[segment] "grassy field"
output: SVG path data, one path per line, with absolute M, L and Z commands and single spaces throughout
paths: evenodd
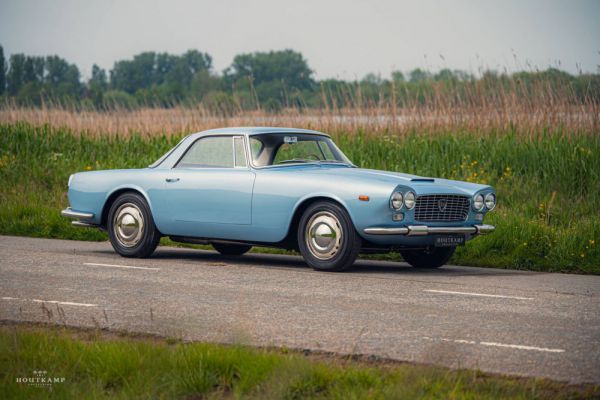
M 358 130 L 333 132 L 336 142 L 355 164 L 365 167 L 486 183 L 496 186 L 500 205 L 485 221 L 498 226 L 494 234 L 478 238 L 459 250 L 450 262 L 456 264 L 600 274 L 600 135 L 567 133 L 558 130 L 524 134 L 511 129 L 502 131 L 489 130 L 484 133 L 458 130 L 431 134 L 424 132 L 386 133 L 372 134 Z M 0 123 L 0 177 L 4 185 L 0 195 L 0 234 L 88 240 L 106 240 L 106 235 L 99 231 L 71 227 L 69 222 L 59 216 L 59 211 L 67 206 L 66 183 L 70 174 L 78 171 L 147 166 L 176 143 L 182 135 L 143 135 L 129 133 L 121 135 L 99 135 L 46 125 L 36 126 L 26 123 Z M 394 255 L 383 256 L 388 259 L 400 259 Z
M 303 353 L 282 349 L 260 349 L 238 346 L 181 342 L 177 340 L 116 334 L 102 331 L 17 325 L 0 325 L 0 399 L 59 398 L 120 398 L 175 398 L 198 399 L 220 398 L 293 399 L 307 398 L 370 399 L 397 398 L 452 399 L 582 399 L 600 396 L 600 387 L 589 385 L 571 386 L 546 380 L 503 377 L 467 370 L 452 371 L 444 368 L 324 354 Z M 59 378 L 50 388 L 31 386 L 16 379 L 35 376 L 33 371 L 46 371 L 41 376 Z

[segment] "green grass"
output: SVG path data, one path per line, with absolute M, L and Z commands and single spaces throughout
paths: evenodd
M 341 149 L 359 166 L 492 184 L 497 188 L 499 205 L 485 221 L 498 226 L 494 234 L 478 238 L 459 249 L 451 261 L 457 264 L 550 271 L 600 274 L 600 136 L 550 131 L 524 135 L 515 131 L 491 132 L 451 132 L 433 135 L 416 133 L 400 136 L 390 133 L 384 136 L 367 135 L 361 132 L 337 132 L 334 136 Z M 92 135 L 44 126 L 21 124 L 0 124 L 0 175 L 3 185 L 0 195 L 0 234 L 91 240 L 106 240 L 106 235 L 99 231 L 75 228 L 59 216 L 59 210 L 67 206 L 66 183 L 69 175 L 74 172 L 92 169 L 146 167 L 175 144 L 182 135 L 156 136 L 146 140 L 136 134 L 113 137 Z M 400 259 L 397 254 L 381 256 L 385 259 Z
M 299 399 L 303 398 L 370 399 L 412 399 L 416 398 L 433 399 L 544 399 L 548 398 L 565 399 L 592 398 L 600 395 L 600 388 L 592 385 L 571 386 L 542 379 L 530 379 L 495 376 L 472 370 L 451 370 L 444 368 L 376 360 L 357 359 L 326 354 L 306 354 L 284 349 L 260 349 L 236 345 L 232 346 L 200 343 L 182 343 L 181 341 L 89 330 L 85 331 L 62 328 L 43 328 L 39 326 L 1 325 L 0 330 L 0 398 L 7 399 L 56 398 L 93 399 L 174 398 L 197 399 L 214 398 Z M 17 382 L 16 378 L 31 377 L 34 371 L 46 371 L 46 377 L 64 378 L 64 382 L 54 383 L 52 389 L 33 387 Z

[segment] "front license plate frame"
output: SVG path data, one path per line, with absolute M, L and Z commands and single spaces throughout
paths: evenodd
M 440 236 L 436 236 L 434 242 L 434 247 L 449 247 L 464 246 L 466 241 L 465 235 L 442 235 Z

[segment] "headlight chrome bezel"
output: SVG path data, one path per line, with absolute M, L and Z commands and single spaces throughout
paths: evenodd
M 401 191 L 400 193 L 399 191 L 394 191 L 391 196 L 389 204 L 391 209 L 395 211 L 398 211 L 402 209 L 404 205 L 404 196 Z
M 483 195 L 484 194 L 478 193 L 473 198 L 472 206 L 475 211 L 480 212 L 484 210 L 485 206 L 485 199 Z M 478 208 L 477 204 L 479 203 L 481 204 Z
M 484 198 L 484 203 L 487 210 L 489 211 L 493 210 L 496 206 L 497 202 L 497 198 L 495 193 L 491 192 L 490 191 Z M 490 202 L 493 204 L 491 206 L 487 203 Z
M 409 191 L 405 193 L 404 198 L 404 204 L 407 209 L 407 210 L 411 210 L 415 207 L 416 203 L 416 195 L 413 191 Z

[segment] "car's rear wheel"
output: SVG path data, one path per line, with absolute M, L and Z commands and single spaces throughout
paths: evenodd
M 213 248 L 223 255 L 232 256 L 239 256 L 244 254 L 248 252 L 253 246 L 247 245 L 236 244 L 222 243 L 212 243 Z
M 309 206 L 303 214 L 298 225 L 297 237 L 299 249 L 307 264 L 317 270 L 330 271 L 342 271 L 350 267 L 357 258 L 361 245 L 361 240 L 346 210 L 334 202 L 326 201 L 320 201 Z
M 436 247 L 424 250 L 401 250 L 400 252 L 405 261 L 414 267 L 419 268 L 435 269 L 444 265 L 451 257 L 455 251 L 456 247 L 442 247 L 434 248 Z
M 141 258 L 148 257 L 153 253 L 157 246 L 161 236 L 160 232 L 156 228 L 149 207 L 145 199 L 137 193 L 130 192 L 121 195 L 115 200 L 111 206 L 108 214 L 107 227 L 111 244 L 116 252 L 125 257 L 136 257 Z

